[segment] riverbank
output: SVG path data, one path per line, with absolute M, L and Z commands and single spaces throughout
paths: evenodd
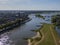
M 22 22 L 20 23 L 22 24 L 15 25 L 11 25 L 2 29 L 0 29 L 0 35 L 6 32 L 8 32 L 13 29 L 18 27 L 26 23 L 27 22 L 28 22 L 32 19 L 28 19 Z
M 39 34 L 37 33 L 37 35 L 36 36 L 34 36 L 34 38 L 32 38 L 29 40 L 29 43 L 30 45 L 60 45 L 60 42 L 59 41 L 60 41 L 60 37 L 58 35 L 54 27 L 54 25 L 51 24 L 44 24 L 43 27 L 41 29 L 38 29 L 39 31 L 38 32 L 39 32 Z M 39 34 L 41 34 L 39 35 Z M 31 41 L 31 40 L 33 40 Z

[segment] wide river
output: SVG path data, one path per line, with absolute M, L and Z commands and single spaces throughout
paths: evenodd
M 31 21 L 27 22 L 19 27 L 12 30 L 8 32 L 7 36 L 16 44 L 14 45 L 27 45 L 29 43 L 25 40 L 23 39 L 25 38 L 29 38 L 34 36 L 35 34 L 36 36 L 36 33 L 31 31 L 31 30 L 35 30 L 39 28 L 41 27 L 39 26 L 43 25 L 40 23 L 49 23 L 50 25 L 51 21 L 51 16 L 55 14 L 40 14 L 42 15 L 46 18 L 45 19 L 39 18 L 34 15 L 36 14 L 31 14 L 30 13 L 29 18 L 33 19 Z M 7 32 L 6 31 L 6 33 L 7 33 Z

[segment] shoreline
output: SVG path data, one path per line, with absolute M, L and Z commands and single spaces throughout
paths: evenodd
M 27 19 L 29 20 L 25 20 L 22 24 L 21 22 L 21 25 L 16 25 L 18 26 L 11 27 L 7 29 L 2 30 L 4 29 L 0 29 L 0 35 L 6 32 L 8 32 L 15 28 L 16 28 L 26 23 L 27 22 L 28 22 L 32 19 Z
M 36 32 L 37 34 L 35 36 L 31 37 L 31 39 L 28 39 L 28 45 L 36 45 L 41 43 L 43 45 L 44 41 L 46 41 L 45 38 L 47 38 L 47 39 L 51 39 L 51 40 L 48 40 L 51 43 L 51 45 L 56 43 L 56 45 L 59 45 L 60 44 L 60 39 L 59 39 L 60 37 L 58 35 L 55 29 L 54 29 L 54 27 L 53 28 L 51 24 L 44 24 L 48 26 L 47 28 L 49 27 L 50 28 L 51 27 L 52 28 L 52 33 L 51 33 L 51 29 L 49 29 L 49 31 L 47 31 L 48 29 L 47 30 L 45 29 L 46 31 L 44 32 L 44 29 L 43 29 L 43 32 L 42 29 L 39 29 L 40 31 L 39 32 Z M 35 38 L 38 38 L 38 37 L 41 39 L 36 41 Z M 49 36 L 50 35 L 51 38 L 48 38 Z M 31 43 L 31 39 L 33 39 Z M 46 43 L 46 45 L 49 43 Z M 39 35 L 38 33 L 40 33 Z M 41 34 L 43 35 L 41 36 Z M 41 37 L 39 37 L 40 35 Z M 48 36 L 48 37 L 45 37 Z M 49 34 L 47 35 L 47 34 Z M 52 38 L 54 38 L 52 39 Z M 52 41 L 54 41 L 52 42 Z M 47 32 L 46 31 L 47 31 Z M 44 40 L 44 41 L 43 41 Z M 51 41 L 51 42 L 50 41 Z M 49 45 L 50 45 L 50 44 Z
M 42 40 L 42 38 L 44 38 L 43 33 L 42 33 L 42 30 L 38 30 L 41 29 L 43 27 L 43 25 L 39 29 L 37 29 L 38 31 L 36 32 L 36 35 L 27 40 L 28 41 L 28 45 L 32 45 L 32 43 L 34 43 L 34 42 L 32 42 L 35 38 L 40 38 L 40 40 Z M 32 40 L 32 41 L 31 41 Z

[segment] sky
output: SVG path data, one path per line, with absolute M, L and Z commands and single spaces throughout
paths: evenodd
M 60 10 L 60 0 L 0 0 L 0 10 Z

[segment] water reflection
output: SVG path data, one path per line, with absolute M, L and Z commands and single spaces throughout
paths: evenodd
M 39 28 L 41 27 L 39 26 L 43 25 L 40 23 L 51 23 L 50 19 L 51 21 L 51 15 L 47 14 L 40 14 L 44 16 L 45 16 L 45 20 L 41 18 L 36 17 L 35 14 L 32 14 L 28 16 L 32 19 L 32 20 L 24 24 L 19 27 L 14 29 L 8 33 L 9 35 L 7 36 L 15 42 L 15 45 L 27 45 L 29 43 L 27 41 L 22 38 L 29 38 L 35 35 L 36 35 L 36 33 L 31 31 L 31 30 L 35 30 Z M 48 20 L 50 21 L 45 21 Z M 48 15 L 49 15 L 49 16 L 48 17 Z
M 40 23 L 42 19 L 38 18 L 37 18 L 33 15 L 28 16 L 32 19 L 32 20 L 26 23 L 18 28 L 13 30 L 12 32 L 11 30 L 9 37 L 16 42 L 16 45 L 18 44 L 18 45 L 22 44 L 20 45 L 27 45 L 27 41 L 25 40 L 22 39 L 24 38 L 29 38 L 33 36 L 34 35 L 36 35 L 36 33 L 31 31 L 31 30 L 35 30 L 39 28 L 40 27 L 35 26 L 38 25 L 40 25 Z
M 3 33 L 5 34 L 0 35 L 0 45 L 15 45 L 13 41 L 9 38 L 8 33 Z
M 56 30 L 60 36 L 60 28 L 56 27 Z

